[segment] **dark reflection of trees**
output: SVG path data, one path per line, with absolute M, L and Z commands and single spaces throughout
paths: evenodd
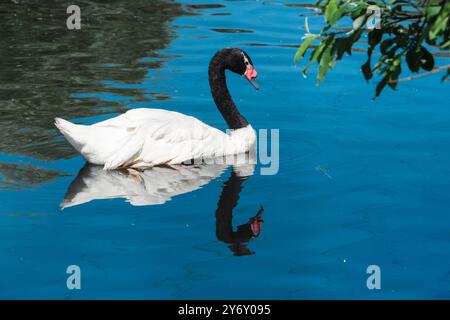
M 0 190 L 3 189 L 19 190 L 23 188 L 38 185 L 44 183 L 49 182 L 63 175 L 65 175 L 56 171 L 28 164 L 0 163 Z
M 174 2 L 157 0 L 110 1 L 80 0 L 75 3 L 81 7 L 82 30 L 73 31 L 66 29 L 67 8 L 72 2 L 63 1 L 21 0 L 10 1 L 2 0 L 0 6 L 0 152 L 4 153 L 21 154 L 41 159 L 52 160 L 73 155 L 73 150 L 62 140 L 55 140 L 57 134 L 53 127 L 53 117 L 60 116 L 71 118 L 79 118 L 114 112 L 132 101 L 140 101 L 168 98 L 162 94 L 151 94 L 140 88 L 110 88 L 101 81 L 113 81 L 132 85 L 141 83 L 149 68 L 159 68 L 164 61 L 164 57 L 158 56 L 158 50 L 165 48 L 173 35 L 167 21 L 184 13 L 179 5 Z M 82 98 L 75 96 L 81 93 L 111 93 L 129 98 L 122 101 L 108 102 L 94 98 Z M 144 57 L 156 59 L 140 59 Z
M 237 256 L 248 255 L 254 253 L 244 244 L 252 240 L 260 234 L 261 230 L 263 208 L 262 206 L 252 218 L 250 218 L 248 222 L 237 227 L 236 231 L 234 231 L 232 223 L 233 219 L 233 209 L 237 206 L 244 181 L 249 177 L 239 177 L 233 170 L 231 176 L 224 185 L 217 205 L 216 216 L 216 233 L 217 239 L 229 245 L 230 250 Z

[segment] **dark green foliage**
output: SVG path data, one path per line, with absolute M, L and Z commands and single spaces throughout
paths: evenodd
M 376 88 L 377 97 L 387 85 L 395 90 L 402 70 L 402 62 L 405 61 L 410 71 L 415 73 L 423 71 L 434 72 L 447 69 L 447 71 L 442 80 L 446 80 L 449 73 L 447 65 L 435 71 L 435 60 L 429 48 L 449 52 L 450 46 L 450 0 L 427 0 L 417 1 L 395 0 L 386 1 L 376 0 L 371 1 L 361 0 L 357 1 L 341 0 L 320 0 L 316 5 L 325 18 L 326 24 L 319 34 L 308 34 L 296 54 L 295 63 L 307 54 L 308 49 L 316 48 L 310 54 L 309 62 L 303 70 L 303 74 L 316 61 L 319 67 L 317 78 L 318 82 L 322 81 L 331 67 L 347 53 L 351 55 L 353 46 L 357 43 L 363 33 L 367 31 L 367 60 L 361 67 L 361 71 L 364 77 L 368 82 L 375 73 L 382 77 Z M 353 19 L 353 25 L 351 30 L 343 30 L 335 25 L 345 17 Z M 374 21 L 379 21 L 378 27 L 370 29 L 366 26 Z M 381 9 L 379 19 L 375 20 L 375 6 Z M 374 56 L 378 60 L 373 64 Z M 314 45 L 315 40 L 321 43 Z

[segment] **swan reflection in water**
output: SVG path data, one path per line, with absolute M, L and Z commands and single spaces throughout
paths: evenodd
M 133 169 L 113 170 L 105 170 L 100 166 L 86 164 L 80 171 L 69 187 L 61 205 L 62 209 L 82 204 L 99 199 L 106 199 L 123 198 L 133 206 L 156 205 L 163 204 L 175 196 L 194 191 L 205 185 L 222 174 L 229 165 L 222 164 L 179 165 L 155 167 L 141 172 Z M 259 236 L 261 231 L 263 207 L 261 206 L 254 216 L 250 218 L 248 222 L 237 227 L 236 231 L 232 230 L 233 210 L 237 205 L 240 193 L 243 187 L 243 183 L 254 173 L 254 163 L 244 165 L 234 165 L 229 179 L 224 183 L 216 209 L 216 233 L 217 239 L 227 244 L 234 255 L 241 256 L 255 253 L 246 247 L 246 243 Z

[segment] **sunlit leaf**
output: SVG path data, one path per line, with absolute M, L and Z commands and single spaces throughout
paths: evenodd
M 391 69 L 390 67 L 389 80 L 388 85 L 393 89 L 395 90 L 397 87 L 398 82 L 395 81 L 398 80 L 398 79 L 401 72 L 401 59 L 402 61 L 401 55 L 398 55 L 392 64 Z
M 336 12 L 338 9 L 338 5 L 339 1 L 337 0 L 330 0 L 328 3 L 328 4 L 325 11 L 325 17 L 327 22 L 331 25 L 333 25 L 336 21 L 334 16 Z
M 317 79 L 319 83 L 323 80 L 327 72 L 330 67 L 330 63 L 332 58 L 331 51 L 332 53 L 332 46 L 328 45 L 323 52 L 320 58 L 319 66 L 319 70 Z
M 294 58 L 294 64 L 296 64 L 301 57 L 303 57 L 307 49 L 308 49 L 312 42 L 317 36 L 318 35 L 314 35 L 307 38 L 306 38 L 297 51 Z
M 428 6 L 427 7 L 425 11 L 426 17 L 428 19 L 429 19 L 435 16 L 440 12 L 441 8 L 440 6 L 434 5 L 430 5 Z

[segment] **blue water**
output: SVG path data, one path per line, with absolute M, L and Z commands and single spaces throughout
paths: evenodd
M 183 2 L 174 15 L 148 28 L 162 28 L 164 32 L 146 36 L 122 34 L 123 39 L 100 42 L 115 54 L 84 60 L 79 69 L 90 70 L 79 79 L 72 75 L 56 79 L 58 73 L 49 73 L 41 88 L 31 91 L 25 80 L 20 80 L 20 94 L 8 95 L 4 90 L 1 99 L 11 101 L 8 110 L 16 110 L 14 98 L 23 95 L 27 112 L 11 117 L 11 113 L 0 115 L 11 139 L 3 136 L 0 157 L 0 298 L 100 299 L 195 299 L 200 298 L 267 299 L 365 299 L 450 298 L 450 180 L 450 123 L 449 86 L 436 75 L 400 84 L 397 92 L 387 89 L 374 101 L 375 83 L 366 83 L 358 68 L 365 60 L 365 54 L 356 52 L 338 63 L 320 86 L 316 87 L 314 67 L 306 79 L 300 75 L 301 66 L 293 66 L 293 57 L 304 30 L 303 17 L 308 14 L 312 31 L 320 27 L 323 19 L 305 7 L 288 5 L 283 1 L 193 1 L 194 5 L 215 4 L 211 6 L 189 6 Z M 242 255 L 216 236 L 216 210 L 224 184 L 233 173 L 230 167 L 198 189 L 178 195 L 160 205 L 133 206 L 122 198 L 96 200 L 61 210 L 60 206 L 69 187 L 85 163 L 52 128 L 53 116 L 60 115 L 81 123 L 93 123 L 134 107 L 162 108 L 190 114 L 215 127 L 225 130 L 225 123 L 215 108 L 209 93 L 207 67 L 210 57 L 221 47 L 241 47 L 250 55 L 259 74 L 260 92 L 256 91 L 239 76 L 228 74 L 228 82 L 233 96 L 242 113 L 256 129 L 280 129 L 280 169 L 276 175 L 261 175 L 259 163 L 254 173 L 244 182 L 237 207 L 233 211 L 233 227 L 244 224 L 263 206 L 261 234 L 251 241 L 239 243 Z M 381 270 L 381 290 L 369 290 L 366 285 L 368 265 L 378 265 Z M 68 290 L 66 267 L 77 264 L 81 270 L 81 290 Z M 128 53 L 114 49 L 114 41 L 139 47 L 127 61 Z M 74 48 L 67 47 L 53 52 L 35 51 L 45 57 L 60 58 Z M 59 83 L 68 77 L 67 90 L 56 93 Z M 160 34 L 164 43 L 146 51 Z M 103 19 L 105 28 L 114 29 L 114 21 L 109 26 Z M 149 11 L 145 15 L 159 15 L 160 11 Z M 90 16 L 85 25 L 97 21 Z M 56 72 L 66 70 L 55 65 Z M 81 80 L 84 86 L 71 84 Z M 25 139 L 29 129 L 31 142 Z

